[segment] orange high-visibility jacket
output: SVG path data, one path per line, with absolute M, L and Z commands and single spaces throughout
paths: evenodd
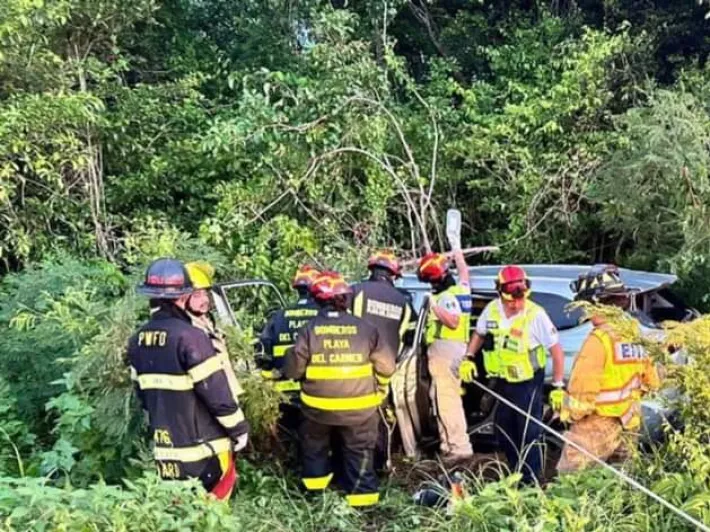
M 640 422 L 640 409 L 639 400 L 644 390 L 657 389 L 660 385 L 660 379 L 654 365 L 641 345 L 620 341 L 608 327 L 603 326 L 594 328 L 584 343 L 573 368 L 563 408 L 563 418 L 567 417 L 573 421 L 579 420 L 591 413 L 606 417 L 618 417 L 625 427 L 631 429 L 636 428 Z

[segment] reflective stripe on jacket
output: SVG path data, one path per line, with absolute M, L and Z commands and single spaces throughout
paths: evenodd
M 455 297 L 459 304 L 461 309 L 458 325 L 455 329 L 451 329 L 442 324 L 435 315 L 433 311 L 429 311 L 425 340 L 427 346 L 438 339 L 452 340 L 467 343 L 470 337 L 470 327 L 472 304 L 470 289 L 461 285 L 454 285 L 437 294 L 432 294 L 432 305 L 437 305 L 441 298 L 446 295 Z
M 595 412 L 599 415 L 606 417 L 618 417 L 625 428 L 634 429 L 640 424 L 640 404 L 641 390 L 644 379 L 644 375 L 650 371 L 653 375 L 657 375 L 645 350 L 641 345 L 616 341 L 608 331 L 602 328 L 595 328 L 591 333 L 601 340 L 605 350 L 605 365 L 600 390 L 595 399 Z M 657 378 L 651 380 L 657 381 Z
M 546 350 L 541 344 L 532 349 L 530 340 L 531 325 L 537 314 L 544 310 L 532 301 L 527 300 L 523 311 L 511 321 L 507 327 L 503 325 L 503 319 L 499 305 L 493 305 L 490 310 L 488 329 L 494 340 L 494 350 L 484 352 L 484 366 L 488 374 L 492 376 L 498 376 L 510 382 L 522 382 L 532 379 L 536 371 L 546 366 Z
M 602 326 L 596 328 L 592 331 L 582 347 L 573 367 L 566 397 L 563 405 L 562 416 L 576 422 L 590 414 L 618 418 L 627 429 L 635 429 L 640 423 L 640 399 L 644 387 L 656 390 L 661 384 L 654 366 L 641 345 L 618 341 L 610 328 Z
M 244 392 L 236 376 L 227 348 L 226 339 L 223 332 L 219 329 L 209 315 L 198 316 L 188 313 L 194 326 L 202 330 L 208 335 L 227 378 L 231 394 L 235 402 L 239 404 L 239 398 Z
M 308 322 L 318 314 L 317 306 L 314 301 L 304 299 L 291 306 L 278 311 L 274 314 L 265 327 L 261 336 L 268 362 L 264 365 L 262 374 L 266 380 L 273 380 L 271 370 L 282 371 L 287 351 L 293 347 L 299 332 Z M 282 392 L 299 391 L 300 385 L 296 382 L 282 378 L 272 383 L 275 389 Z
M 300 333 L 293 348 L 286 356 L 284 371 L 286 378 L 301 380 L 303 411 L 305 415 L 320 423 L 330 425 L 352 425 L 362 423 L 372 415 L 381 402 L 381 398 L 378 394 L 378 385 L 386 385 L 395 369 L 395 360 L 380 344 L 378 331 L 365 321 L 346 313 L 323 310 Z

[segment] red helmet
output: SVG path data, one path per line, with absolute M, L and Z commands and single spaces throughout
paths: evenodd
M 352 294 L 352 289 L 338 272 L 327 271 L 321 273 L 314 281 L 310 288 L 310 292 L 315 299 L 319 301 L 327 301 L 337 296 Z
M 394 253 L 387 251 L 379 251 L 371 255 L 368 261 L 368 269 L 372 269 L 377 267 L 382 268 L 387 270 L 396 277 L 401 277 L 401 266 Z
M 521 266 L 509 265 L 502 268 L 499 272 L 496 281 L 496 288 L 501 297 L 506 300 L 521 299 L 526 298 L 530 292 L 530 282 L 525 271 Z
M 318 270 L 309 265 L 301 265 L 298 269 L 292 281 L 292 288 L 310 288 L 314 281 L 320 274 Z
M 419 281 L 433 283 L 443 280 L 449 271 L 449 261 L 447 257 L 438 253 L 429 253 L 422 257 L 419 262 L 418 275 Z

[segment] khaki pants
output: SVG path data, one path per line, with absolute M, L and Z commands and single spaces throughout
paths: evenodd
M 594 415 L 589 415 L 571 426 L 570 430 L 565 433 L 566 437 L 602 460 L 606 461 L 613 457 L 620 459 L 628 457 L 630 447 L 634 445 L 635 439 L 632 434 L 624 433 L 622 425 L 619 419 Z M 594 464 L 592 460 L 570 445 L 565 445 L 557 470 L 561 473 L 577 471 L 588 467 Z
M 428 348 L 428 365 L 432 380 L 431 397 L 436 409 L 442 453 L 452 456 L 471 456 L 472 448 L 467 431 L 467 425 L 460 392 L 461 386 L 461 381 L 459 377 L 459 367 L 465 355 L 467 347 L 465 343 L 448 340 L 435 340 Z

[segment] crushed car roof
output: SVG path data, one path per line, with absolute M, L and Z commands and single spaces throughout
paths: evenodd
M 571 298 L 573 294 L 569 285 L 574 280 L 582 273 L 590 269 L 592 265 L 521 265 L 526 271 L 533 283 L 533 289 L 563 295 Z M 677 275 L 648 272 L 619 268 L 621 278 L 629 288 L 643 292 L 670 285 L 677 281 Z M 486 266 L 474 266 L 469 268 L 473 290 L 491 291 L 495 289 L 495 279 L 501 266 L 496 264 Z M 404 289 L 413 290 L 429 290 L 429 285 L 418 280 L 415 274 L 405 274 L 397 284 Z

